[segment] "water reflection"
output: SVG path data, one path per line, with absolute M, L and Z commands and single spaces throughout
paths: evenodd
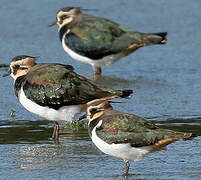
M 30 143 L 35 144 L 33 143 L 38 143 L 42 144 L 47 143 L 52 143 L 51 137 L 53 129 L 53 123 L 49 121 L 43 120 L 30 121 L 20 120 L 17 121 L 11 120 L 7 121 L 0 121 L 0 144 L 5 144 Z M 189 132 L 191 132 L 195 134 L 200 136 L 201 134 L 201 118 L 193 118 L 189 119 L 167 119 L 166 121 L 162 120 L 161 121 L 157 120 L 150 120 L 163 128 L 166 128 L 178 131 Z M 87 128 L 86 129 L 86 123 L 84 128 L 76 129 L 75 129 L 69 126 L 64 128 L 65 129 L 61 129 L 60 134 L 60 139 L 73 141 L 75 140 L 90 141 L 90 137 L 89 139 Z
M 15 121 L 9 120 L 11 121 L 0 121 L 0 143 L 3 144 L 22 143 L 38 143 L 41 141 L 47 141 L 51 134 L 52 129 L 49 121 L 23 121 L 17 120 L 19 121 Z
M 30 143 L 41 143 L 52 142 L 50 137 L 51 137 L 53 129 L 53 123 L 49 121 L 44 120 L 30 121 L 21 120 L 15 121 L 9 120 L 11 121 L 0 121 L 0 144 Z M 89 140 L 87 129 L 75 130 L 69 127 L 65 127 L 67 128 L 61 129 L 60 137 L 62 138 L 74 140 L 79 139 L 85 140 Z
M 169 119 L 161 121 L 158 120 L 156 121 L 153 120 L 152 122 L 156 123 L 158 125 L 163 128 L 171 129 L 177 131 L 187 132 L 191 132 L 197 135 L 197 136 L 201 136 L 201 117 L 196 117 L 198 118 L 188 118 L 190 119 L 184 118 L 186 119 L 181 118 L 173 119 Z
M 126 179 L 130 180 L 135 179 L 161 179 L 167 179 L 167 174 L 172 174 L 173 176 L 177 176 L 181 173 L 184 163 L 189 162 L 189 153 L 192 152 L 191 157 L 191 163 L 184 167 L 186 173 L 194 172 L 196 177 L 199 177 L 200 164 L 194 164 L 192 169 L 192 163 L 196 162 L 200 152 L 199 149 L 200 137 L 196 138 L 191 141 L 179 141 L 168 146 L 168 151 L 162 151 L 150 154 L 141 161 L 135 162 L 131 162 L 131 176 L 124 178 L 122 175 L 124 168 L 124 163 L 123 161 L 104 154 L 97 150 L 97 149 L 90 140 L 88 134 L 87 129 L 75 130 L 69 128 L 66 128 L 61 131 L 60 144 L 56 145 L 49 137 L 51 136 L 53 128 L 53 122 L 41 120 L 33 121 L 8 121 L 0 121 L 0 143 L 5 145 L 1 147 L 0 170 L 4 167 L 14 168 L 13 173 L 20 177 L 22 173 L 25 173 L 24 178 L 31 177 L 35 174 L 43 172 L 43 177 L 49 177 L 58 179 L 63 178 L 74 179 L 78 178 L 85 179 L 92 178 L 99 179 Z M 177 130 L 197 133 L 200 135 L 201 118 L 195 118 L 191 119 L 170 119 L 166 121 L 153 121 L 162 127 Z M 174 171 L 175 166 L 180 167 L 175 173 Z M 5 176 L 8 174 L 4 174 L 3 177 Z
M 109 88 L 113 88 L 118 89 L 116 88 L 123 89 L 132 89 L 135 91 L 136 89 L 140 89 L 140 91 L 144 90 L 153 89 L 154 90 L 162 88 L 167 88 L 165 87 L 171 88 L 175 88 L 176 86 L 175 84 L 173 85 L 168 82 L 165 79 L 161 78 L 154 77 L 148 76 L 150 77 L 144 76 L 135 75 L 125 79 L 127 78 L 112 76 L 95 76 L 87 77 L 96 83 L 104 86 Z M 139 91 L 138 93 L 140 93 Z
M 88 77 L 88 78 L 98 84 L 102 84 L 104 86 L 109 88 L 118 87 L 127 87 L 127 88 L 132 86 L 135 82 L 135 80 L 131 80 L 118 77 L 112 76 L 92 76 Z

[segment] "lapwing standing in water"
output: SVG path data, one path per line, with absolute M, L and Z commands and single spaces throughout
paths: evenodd
M 72 66 L 68 65 L 58 64 L 50 64 L 46 63 L 36 64 L 34 57 L 24 55 L 20 55 L 13 58 L 10 64 L 10 69 L 8 73 L 3 76 L 11 75 L 15 79 L 14 87 L 14 91 L 20 102 L 27 110 L 44 118 L 49 120 L 56 121 L 73 121 L 75 115 L 86 109 L 86 103 L 94 99 L 105 97 L 128 97 L 132 92 L 132 90 L 118 90 L 108 89 L 100 86 L 96 84 L 84 77 L 75 73 Z M 53 136 L 54 140 L 58 138 L 59 129 L 58 122 L 54 129 Z
M 135 161 L 139 160 L 148 153 L 158 151 L 164 149 L 166 145 L 178 140 L 184 140 L 191 139 L 195 136 L 191 133 L 187 133 L 179 132 L 171 130 L 159 128 L 154 124 L 143 118 L 135 115 L 117 111 L 112 109 L 111 105 L 106 101 L 102 102 L 98 100 L 94 100 L 91 104 L 87 109 L 87 114 L 89 130 L 89 134 L 94 144 L 103 152 L 109 155 L 119 158 L 123 159 L 125 162 L 125 171 L 124 175 L 128 177 L 129 165 L 130 167 L 129 160 Z
M 58 24 L 59 28 L 59 34 L 60 40 L 65 51 L 73 58 L 79 61 L 90 64 L 93 68 L 95 76 L 101 74 L 101 67 L 108 65 L 113 63 L 122 57 L 126 56 L 133 52 L 139 48 L 145 46 L 157 44 L 165 44 L 167 40 L 166 39 L 167 32 L 153 33 L 144 33 L 138 32 L 124 28 L 118 24 L 107 19 L 96 17 L 86 14 L 82 13 L 81 9 L 77 7 L 68 7 L 60 9 L 57 13 L 56 21 L 49 25 Z

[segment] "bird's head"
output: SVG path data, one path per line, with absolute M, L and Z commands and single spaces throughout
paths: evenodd
M 89 120 L 89 124 L 94 120 L 95 120 L 101 117 L 105 112 L 106 111 L 109 109 L 113 108 L 112 107 L 109 102 L 110 101 L 102 101 L 100 102 L 96 102 L 92 105 L 87 108 L 87 119 Z
M 19 77 L 27 74 L 32 67 L 36 65 L 35 58 L 35 57 L 24 55 L 18 55 L 20 56 L 16 56 L 11 60 L 10 64 L 10 68 L 9 71 L 5 74 L 2 76 L 4 77 L 9 75 L 15 79 L 15 80 Z
M 78 7 L 67 7 L 60 9 L 57 13 L 56 17 L 56 21 L 55 21 L 48 26 L 52 26 L 56 24 L 60 27 L 62 27 L 64 25 L 69 24 L 72 20 L 73 22 L 74 17 L 75 17 L 79 14 L 81 13 L 81 9 Z

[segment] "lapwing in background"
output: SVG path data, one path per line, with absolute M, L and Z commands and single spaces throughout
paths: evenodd
M 165 149 L 165 146 L 178 140 L 186 140 L 191 139 L 196 136 L 191 133 L 187 133 L 179 132 L 171 130 L 159 128 L 154 124 L 143 118 L 135 115 L 117 111 L 112 109 L 112 107 L 108 101 L 104 101 L 94 100 L 87 109 L 87 114 L 89 130 L 89 134 L 93 142 L 100 150 L 106 154 L 120 158 L 125 161 L 125 171 L 124 175 L 128 177 L 129 167 L 130 167 L 129 160 L 135 161 L 140 159 L 148 153 L 157 151 Z
M 133 52 L 139 48 L 145 46 L 157 44 L 165 44 L 167 40 L 166 38 L 167 32 L 151 33 L 143 33 L 132 30 L 127 29 L 123 27 L 116 23 L 104 18 L 97 17 L 82 13 L 81 8 L 75 7 L 68 7 L 60 9 L 57 13 L 56 21 L 49 25 L 58 24 L 59 28 L 59 34 L 60 40 L 65 51 L 73 58 L 79 61 L 86 63 L 91 64 L 95 75 L 101 75 L 101 67 L 108 65 L 113 63 L 122 57 L 126 56 Z
M 72 66 L 68 65 L 58 64 L 53 64 L 45 63 L 37 64 L 34 57 L 24 55 L 20 55 L 15 57 L 11 60 L 9 72 L 3 76 L 11 75 L 15 79 L 14 86 L 14 91 L 20 102 L 27 110 L 44 118 L 48 120 L 56 121 L 67 121 L 72 122 L 76 114 L 86 110 L 86 103 L 94 99 L 105 97 L 122 97 L 122 98 L 130 96 L 130 94 L 134 91 L 130 90 L 118 90 L 108 89 L 103 87 L 96 84 L 84 77 L 75 73 Z M 58 140 L 59 132 L 59 126 L 57 122 L 54 127 L 53 138 Z

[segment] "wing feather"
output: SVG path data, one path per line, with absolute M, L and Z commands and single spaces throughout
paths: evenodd
M 96 131 L 97 135 L 102 139 L 108 143 L 110 144 L 129 143 L 134 147 L 140 147 L 144 146 L 153 145 L 160 141 L 161 140 L 171 138 L 179 138 L 183 137 L 184 133 L 180 132 L 178 132 L 166 129 L 162 129 L 151 123 L 145 119 L 131 114 L 123 113 L 113 110 L 113 112 L 109 115 L 102 116 L 101 119 L 103 120 L 103 124 Z
M 133 41 L 130 35 L 126 30 L 122 28 L 117 24 L 113 22 L 106 19 L 95 17 L 84 15 L 71 26 L 70 31 L 65 37 L 65 42 L 69 48 L 81 55 L 85 56 L 92 59 L 97 60 L 109 55 L 119 53 L 123 50 L 130 46 L 133 42 Z
M 74 72 L 72 66 L 68 66 L 57 64 L 40 64 L 33 68 L 33 70 L 29 73 L 21 80 L 15 83 L 15 87 L 20 87 L 19 84 L 20 82 L 23 86 L 23 90 L 27 98 L 33 101 L 42 106 L 47 106 L 52 108 L 57 109 L 63 106 L 72 105 L 84 104 L 94 99 L 103 97 L 108 96 L 116 92 L 116 91 L 107 89 L 102 87 L 100 87 L 84 77 L 79 75 Z

